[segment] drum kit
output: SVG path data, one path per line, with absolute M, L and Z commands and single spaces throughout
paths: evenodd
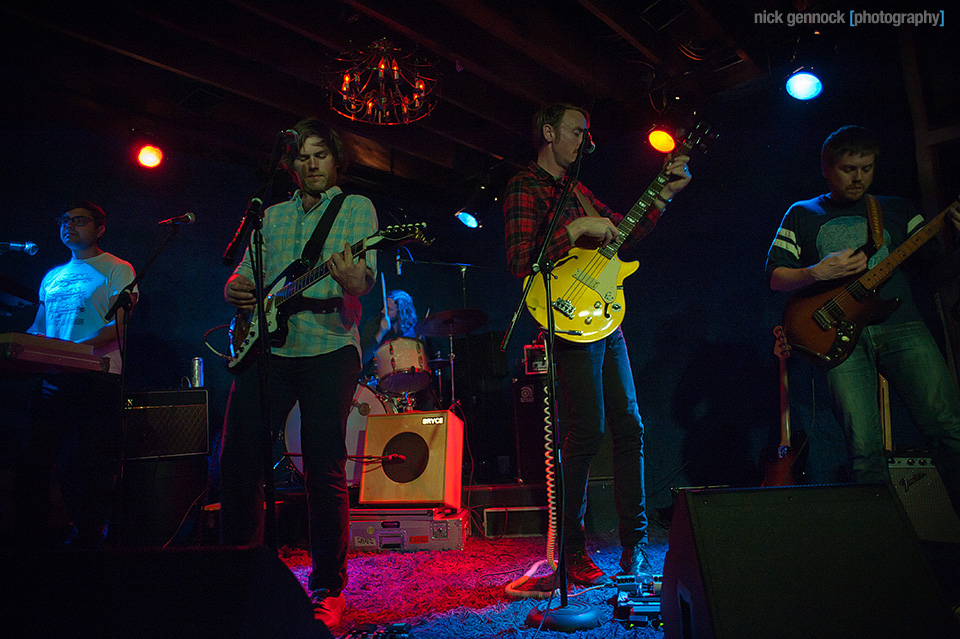
M 360 380 L 355 391 L 346 427 L 346 445 L 347 449 L 346 476 L 348 486 L 359 486 L 363 470 L 362 464 L 350 459 L 363 455 L 367 416 L 411 411 L 416 409 L 415 394 L 429 387 L 434 374 L 450 366 L 450 406 L 456 404 L 454 381 L 455 356 L 453 338 L 459 335 L 465 335 L 486 325 L 488 318 L 486 313 L 477 309 L 453 309 L 429 315 L 414 326 L 414 333 L 420 337 L 449 338 L 449 355 L 445 358 L 427 359 L 426 347 L 422 339 L 402 337 L 385 342 L 377 349 L 375 357 L 375 378 Z M 287 455 L 298 472 L 302 473 L 299 404 L 295 404 L 287 419 L 284 436 Z

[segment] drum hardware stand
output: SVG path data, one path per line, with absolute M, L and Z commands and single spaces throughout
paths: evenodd
M 402 399 L 398 400 L 397 405 L 398 413 L 402 413 L 416 410 L 416 400 L 412 393 L 408 391 L 402 391 Z
M 450 411 L 458 404 L 455 393 L 455 375 L 454 362 L 456 358 L 454 347 L 453 335 L 449 335 L 449 353 L 448 357 L 450 364 L 450 388 L 451 394 Z
M 292 452 L 286 449 L 286 445 L 284 442 L 284 451 L 273 465 L 273 472 L 275 473 L 283 466 L 285 471 L 290 479 L 292 484 L 294 478 L 299 478 L 299 483 L 302 484 L 304 478 L 302 473 L 293 462 L 291 458 L 296 457 L 302 458 L 302 453 Z M 281 436 L 280 441 L 285 442 L 285 438 Z
M 411 258 L 404 258 L 398 254 L 397 259 L 397 265 L 399 269 L 403 263 L 419 265 L 454 267 L 459 269 L 461 278 L 461 292 L 463 303 L 463 308 L 468 308 L 468 303 L 466 285 L 466 276 L 468 269 L 483 269 L 488 270 L 503 271 L 503 268 L 494 267 L 464 263 L 453 263 L 437 261 L 417 260 Z M 429 316 L 423 319 L 429 319 Z
M 455 389 L 455 365 L 454 336 L 466 334 L 485 325 L 488 320 L 487 314 L 481 310 L 475 309 L 462 308 L 438 312 L 421 320 L 414 328 L 415 333 L 421 336 L 440 337 L 447 336 L 449 341 L 449 354 L 447 358 L 450 367 L 451 387 L 451 411 L 457 404 Z

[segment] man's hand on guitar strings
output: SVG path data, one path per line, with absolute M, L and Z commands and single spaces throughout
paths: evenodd
M 664 202 L 668 202 L 688 184 L 692 178 L 689 168 L 688 163 L 691 158 L 687 155 L 679 155 L 675 157 L 668 154 L 664 160 L 664 172 L 669 180 L 660 193 L 660 197 Z
M 255 294 L 255 286 L 253 282 L 241 274 L 234 274 L 228 280 L 224 289 L 224 295 L 227 302 L 242 310 L 248 310 L 254 307 L 256 299 Z
M 372 270 L 368 269 L 365 258 L 362 254 L 355 262 L 350 243 L 344 242 L 344 251 L 332 255 L 328 262 L 328 266 L 331 277 L 341 286 L 346 293 L 358 297 L 367 293 L 372 289 L 374 282 Z
M 837 279 L 857 274 L 866 271 L 868 264 L 868 259 L 863 251 L 847 248 L 843 250 L 828 254 L 818 263 L 810 268 L 810 272 L 813 278 L 818 281 L 825 281 Z
M 565 228 L 572 246 L 591 249 L 605 247 L 616 239 L 619 233 L 616 226 L 611 220 L 605 217 L 584 216 L 572 220 Z

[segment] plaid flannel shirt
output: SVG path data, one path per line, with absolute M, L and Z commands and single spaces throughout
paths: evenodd
M 562 183 L 533 161 L 529 166 L 514 176 L 508 184 L 504 203 L 505 237 L 508 261 L 511 272 L 518 277 L 524 277 L 531 274 L 533 264 L 543 240 L 542 236 L 549 221 L 549 215 L 555 207 L 562 191 Z M 564 227 L 576 218 L 587 215 L 575 194 L 571 191 L 557 224 L 555 233 L 546 257 L 554 262 L 568 253 L 572 245 Z M 661 214 L 660 210 L 653 208 L 637 224 L 631 236 L 623 245 L 627 246 L 646 236 L 655 225 Z M 599 200 L 580 182 L 574 186 L 596 209 L 601 216 L 608 217 L 616 226 L 623 219 L 622 215 L 614 212 Z

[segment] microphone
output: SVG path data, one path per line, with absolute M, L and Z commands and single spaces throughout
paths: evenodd
M 583 154 L 588 154 L 593 153 L 596 147 L 593 141 L 592 136 L 589 130 L 584 131 L 583 150 Z
M 279 136 L 282 143 L 287 149 L 298 149 L 297 141 L 298 139 L 296 131 L 291 129 L 288 129 L 280 132 Z
M 396 271 L 398 276 L 401 276 L 401 270 L 402 272 L 400 256 L 399 250 L 397 253 L 396 262 Z
M 34 256 L 38 251 L 38 247 L 35 243 L 29 242 L 18 243 L 8 242 L 0 242 L 0 253 L 8 251 L 23 252 Z
M 184 213 L 185 214 L 159 222 L 158 225 L 161 226 L 177 225 L 184 224 L 191 225 L 195 223 L 197 217 L 191 212 Z

